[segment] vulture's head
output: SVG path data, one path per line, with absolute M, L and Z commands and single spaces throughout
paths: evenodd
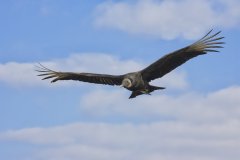
M 121 86 L 125 88 L 129 88 L 132 87 L 132 83 L 130 79 L 129 78 L 125 78 L 122 82 Z

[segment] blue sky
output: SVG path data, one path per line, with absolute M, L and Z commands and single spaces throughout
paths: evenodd
M 23 160 L 34 159 L 41 160 L 94 159 L 138 159 L 142 160 L 173 159 L 235 159 L 239 157 L 240 137 L 240 99 L 240 75 L 239 71 L 240 65 L 240 2 L 236 0 L 202 0 L 194 1 L 188 0 L 176 1 L 140 0 L 128 1 L 74 0 L 70 1 L 62 0 L 10 0 L 0 2 L 0 92 L 0 159 L 14 160 L 19 159 Z M 226 43 L 219 53 L 214 53 L 202 56 L 192 60 L 177 69 L 160 80 L 153 82 L 157 85 L 167 87 L 164 91 L 154 92 L 152 96 L 142 96 L 132 100 L 128 99 L 130 92 L 118 87 L 102 86 L 70 81 L 52 84 L 48 81 L 42 81 L 35 71 L 35 65 L 39 62 L 52 69 L 65 71 L 92 72 L 118 74 L 141 69 L 154 61 L 163 55 L 192 43 L 207 33 L 210 29 L 221 30 Z

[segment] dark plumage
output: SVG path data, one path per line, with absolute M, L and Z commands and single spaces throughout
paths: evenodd
M 101 74 L 87 73 L 61 72 L 57 72 L 49 69 L 40 64 L 39 68 L 37 71 L 42 73 L 37 76 L 44 76 L 43 80 L 45 79 L 54 78 L 51 82 L 55 82 L 59 80 L 76 80 L 85 82 L 101 84 L 110 85 L 120 85 L 129 90 L 133 92 L 129 98 L 134 98 L 139 95 L 144 94 L 149 94 L 155 90 L 164 89 L 163 87 L 159 87 L 150 85 L 149 82 L 155 79 L 163 77 L 165 75 L 184 63 L 194 57 L 205 54 L 209 52 L 218 52 L 217 48 L 223 48 L 221 46 L 224 42 L 219 41 L 225 37 L 219 37 L 220 32 L 214 33 L 216 34 L 211 34 L 212 30 L 202 38 L 196 42 L 190 45 L 179 50 L 173 52 L 164 56 L 144 69 L 139 71 L 125 74 L 121 75 L 111 75 Z

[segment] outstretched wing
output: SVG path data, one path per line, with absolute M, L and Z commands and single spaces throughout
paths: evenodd
M 218 37 L 218 35 L 222 32 L 218 32 L 216 33 L 211 35 L 212 29 L 211 31 L 207 33 L 204 37 L 199 40 L 191 45 L 164 56 L 146 68 L 141 71 L 140 71 L 144 79 L 148 81 L 155 80 L 153 79 L 159 78 L 170 72 L 187 61 L 197 56 L 205 54 L 208 52 L 219 52 L 215 49 L 218 48 L 224 48 L 220 45 L 225 43 L 218 40 L 220 40 L 224 38 L 225 37 Z
M 40 69 L 35 70 L 41 73 L 37 76 L 42 76 L 44 77 L 42 80 L 53 78 L 54 79 L 50 82 L 55 82 L 59 80 L 76 80 L 91 83 L 101 84 L 110 85 L 121 85 L 122 81 L 124 77 L 123 75 L 109 75 L 103 74 L 85 73 L 66 72 L 57 72 L 49 69 L 40 64 L 38 65 L 41 65 L 37 67 Z

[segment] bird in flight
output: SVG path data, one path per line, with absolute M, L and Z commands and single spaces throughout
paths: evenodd
M 178 50 L 168 54 L 162 57 L 142 70 L 135 72 L 128 73 L 121 75 L 98 74 L 92 73 L 86 73 L 82 72 L 78 73 L 72 72 L 60 72 L 49 69 L 44 66 L 39 64 L 37 71 L 41 73 L 37 76 L 43 76 L 43 80 L 52 78 L 51 82 L 55 82 L 61 80 L 76 80 L 84 82 L 100 84 L 109 85 L 113 85 L 111 86 L 118 85 L 124 87 L 132 92 L 129 98 L 134 98 L 137 96 L 144 94 L 149 94 L 156 90 L 166 89 L 164 87 L 154 86 L 148 83 L 151 81 L 162 77 L 184 63 L 191 59 L 200 55 L 206 54 L 209 52 L 220 52 L 216 49 L 224 47 L 220 46 L 225 43 L 221 41 L 224 37 L 219 36 L 220 31 L 212 35 L 212 30 L 203 37 L 194 43 L 190 45 Z

